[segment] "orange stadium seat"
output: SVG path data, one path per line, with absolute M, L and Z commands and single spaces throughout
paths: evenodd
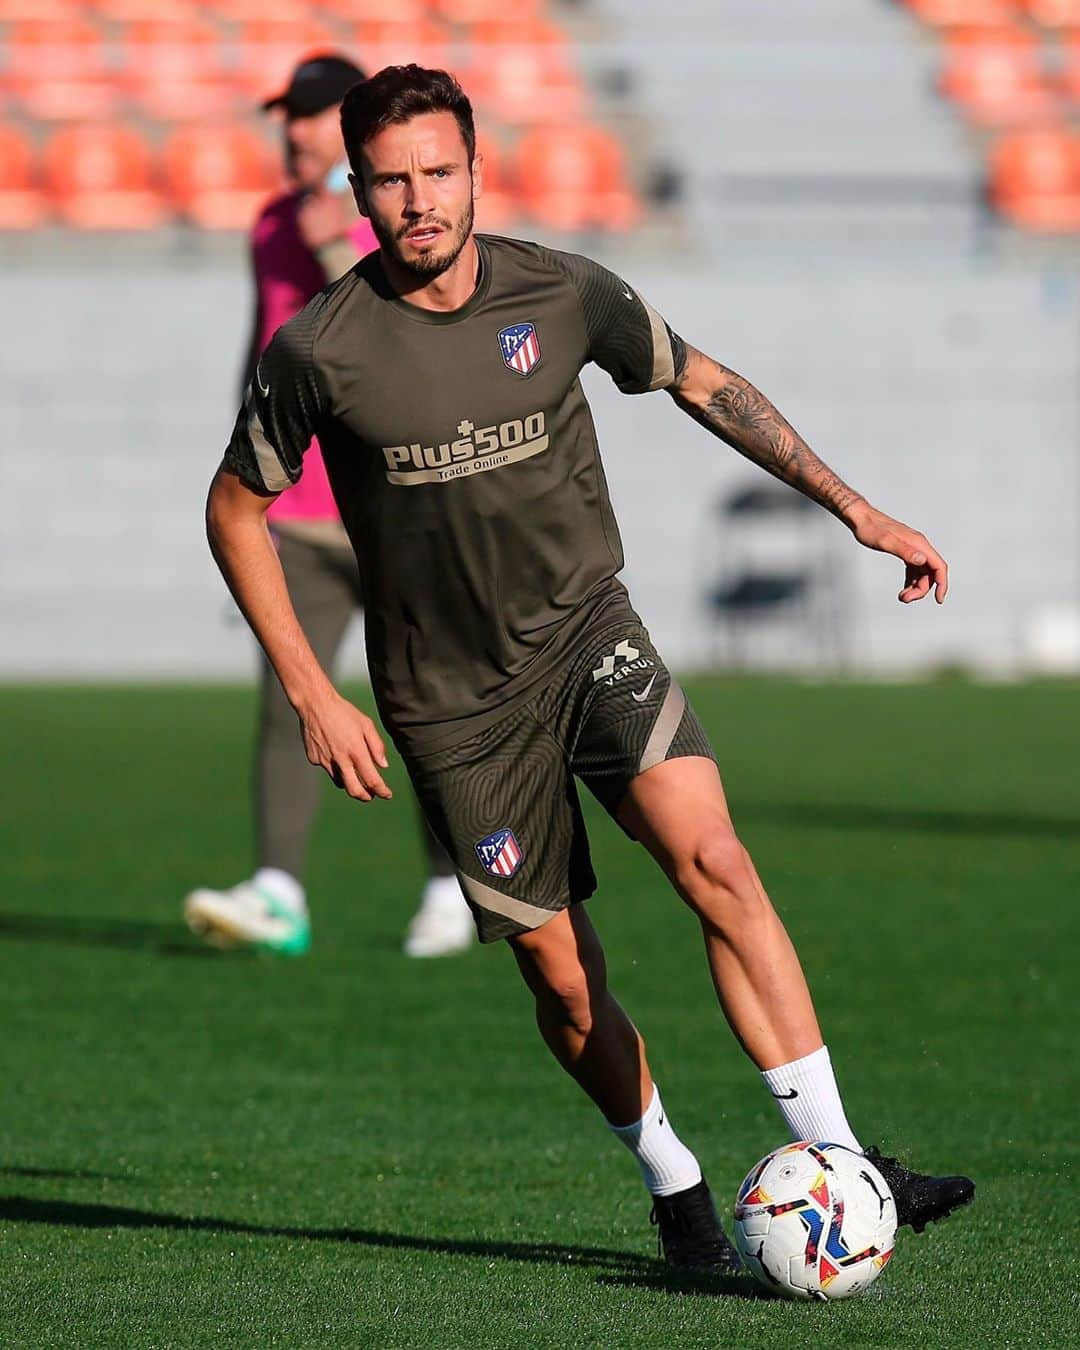
M 266 140 L 253 130 L 240 126 L 202 126 L 177 129 L 170 137 L 163 151 L 163 161 L 167 190 L 176 207 L 194 223 L 205 229 L 249 229 L 262 203 L 280 182 L 275 156 Z
M 17 96 L 26 114 L 34 119 L 55 120 L 91 119 L 110 116 L 116 104 L 115 82 L 111 77 L 103 33 L 98 26 L 77 15 L 67 19 L 30 19 L 13 24 L 7 36 L 7 68 L 5 82 L 7 89 Z
M 583 88 L 571 61 L 569 45 L 561 31 L 540 20 L 527 23 L 497 21 L 478 23 L 470 30 L 471 45 L 468 64 L 462 76 L 467 93 L 503 121 L 515 124 L 543 124 L 580 120 L 585 102 Z
M 991 160 L 990 194 L 993 204 L 1007 218 L 1022 228 L 1043 232 L 1065 233 L 1080 232 L 1080 134 L 1063 128 L 1044 128 L 1010 134 L 1000 139 L 993 150 Z
M 9 23 L 27 19 L 50 20 L 75 18 L 80 7 L 76 0 L 0 0 L 0 23 Z
M 32 229 L 42 224 L 48 215 L 48 203 L 38 188 L 34 147 L 23 133 L 11 127 L 0 127 L 0 230 Z
M 503 0 L 431 0 L 432 10 L 446 20 L 454 24 L 469 25 L 490 20 L 517 21 L 525 22 L 541 17 L 545 9 L 545 0 L 517 0 L 510 6 Z
M 1080 0 L 1026 0 L 1024 7 L 1028 17 L 1043 27 L 1059 29 L 1080 29 Z
M 271 17 L 247 21 L 240 28 L 238 35 L 238 62 L 235 68 L 235 77 L 250 98 L 261 99 L 279 93 L 286 85 L 293 69 L 300 61 L 317 52 L 339 50 L 342 44 L 335 32 L 317 21 L 305 18 L 293 19 Z
M 121 24 L 151 20 L 178 21 L 197 18 L 199 11 L 197 0 L 84 0 L 99 18 Z
M 234 91 L 223 60 L 221 36 L 216 26 L 197 18 L 134 21 L 127 26 L 122 35 L 123 82 L 139 109 L 146 115 L 168 121 L 207 120 L 228 114 L 234 103 Z
M 208 7 L 214 19 L 234 23 L 244 23 L 261 20 L 286 21 L 301 21 L 311 17 L 312 5 L 304 0 L 213 0 L 213 4 Z
M 442 26 L 426 18 L 413 22 L 401 23 L 396 20 L 363 22 L 352 30 L 349 46 L 356 54 L 357 60 L 364 70 L 372 74 L 388 65 L 414 63 L 431 67 L 444 68 L 450 63 L 450 51 L 447 31 Z
M 43 166 L 46 191 L 56 213 L 66 223 L 79 228 L 98 230 L 147 229 L 161 224 L 167 217 L 168 209 L 156 190 L 152 152 L 145 140 L 130 128 L 116 125 L 82 125 L 57 130 L 44 150 Z
M 515 199 L 507 180 L 504 156 L 497 142 L 488 136 L 481 134 L 477 138 L 477 153 L 483 156 L 482 177 L 482 192 L 476 203 L 476 228 L 482 231 L 498 233 L 507 228 L 517 217 L 519 213 Z
M 315 8 L 334 19 L 345 23 L 369 22 L 420 23 L 429 12 L 428 0 L 316 0 Z
M 1005 125 L 1046 119 L 1054 114 L 1056 100 L 1054 88 L 1043 68 L 1043 46 L 1034 34 L 1019 28 L 961 29 L 947 34 L 939 87 L 945 95 L 960 106 L 972 121 L 986 125 Z
M 553 229 L 572 230 L 588 229 L 619 230 L 629 228 L 640 216 L 639 204 L 628 183 L 622 149 L 617 139 L 598 127 L 578 126 L 534 129 L 523 136 L 518 146 L 516 182 L 521 203 L 531 217 Z
M 990 26 L 1015 23 L 1018 16 L 1019 0 L 904 0 L 906 7 L 916 15 L 922 22 L 935 27 L 980 26 Z

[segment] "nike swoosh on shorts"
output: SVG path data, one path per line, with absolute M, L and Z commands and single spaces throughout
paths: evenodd
M 647 684 L 640 692 L 632 692 L 632 697 L 635 701 L 644 702 L 648 697 L 651 691 L 654 682 L 656 678 L 655 671 Z

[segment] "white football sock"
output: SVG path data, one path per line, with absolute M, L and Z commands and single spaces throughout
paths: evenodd
M 306 910 L 306 902 L 305 889 L 297 879 L 283 869 L 268 867 L 258 868 L 252 878 L 252 885 L 270 896 L 293 914 L 303 914 Z
M 819 1050 L 787 1064 L 762 1072 L 762 1077 L 768 1090 L 776 1100 L 780 1112 L 794 1140 L 828 1141 L 862 1152 L 861 1147 L 848 1124 L 826 1045 Z
M 676 1135 L 664 1111 L 658 1089 L 654 1083 L 653 1096 L 644 1116 L 638 1121 L 626 1126 L 609 1125 L 614 1134 L 624 1143 L 639 1163 L 646 1186 L 653 1195 L 666 1196 L 691 1188 L 702 1180 L 701 1169 L 695 1157 Z

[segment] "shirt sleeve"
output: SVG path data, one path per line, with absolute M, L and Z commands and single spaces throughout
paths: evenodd
M 317 431 L 324 404 L 313 357 L 315 317 L 307 308 L 280 328 L 258 361 L 224 455 L 223 465 L 255 491 L 264 494 L 278 494 L 301 479 L 304 454 Z
M 630 394 L 646 393 L 669 386 L 682 374 L 686 361 L 685 343 L 638 293 L 617 275 L 590 259 L 575 254 L 560 254 L 558 260 L 578 294 L 585 320 L 589 343 L 589 358 L 609 373 L 620 391 Z

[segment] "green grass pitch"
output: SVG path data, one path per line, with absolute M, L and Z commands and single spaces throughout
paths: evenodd
M 896 687 L 705 680 L 687 686 L 715 740 L 737 823 L 801 949 L 856 1130 L 922 1167 L 966 1169 L 979 1184 L 976 1205 L 918 1239 L 904 1230 L 892 1265 L 866 1297 L 822 1307 L 761 1299 L 749 1278 L 681 1287 L 665 1279 L 636 1168 L 571 1082 L 547 1059 L 510 957 L 497 946 L 444 962 L 408 963 L 397 948 L 422 880 L 409 797 L 361 808 L 328 790 L 309 875 L 316 935 L 311 957 L 291 962 L 204 953 L 179 925 L 179 899 L 195 884 L 230 884 L 249 870 L 248 761 L 253 698 L 243 689 L 0 689 L 3 759 L 0 867 L 0 1344 L 18 1346 L 515 1346 L 1064 1345 L 1077 1343 L 1076 935 L 1080 893 L 1080 687 L 1064 684 L 983 687 L 956 681 Z M 645 1032 L 666 1104 L 727 1210 L 743 1172 L 783 1137 L 778 1116 L 716 1010 L 694 924 L 646 857 L 590 806 L 599 889 L 591 911 L 608 947 L 612 985 Z

